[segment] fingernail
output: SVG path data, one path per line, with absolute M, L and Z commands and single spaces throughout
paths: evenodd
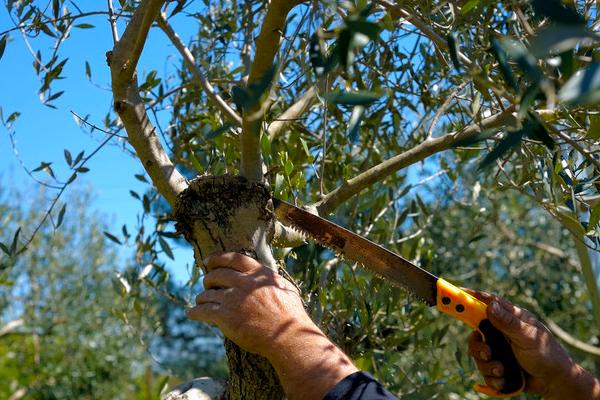
M 497 317 L 502 317 L 503 315 L 503 311 L 499 303 L 495 301 L 492 301 L 491 304 L 491 310 L 493 315 Z
M 481 351 L 480 354 L 480 358 L 485 361 L 489 361 L 489 356 L 487 352 L 483 351 Z
M 492 368 L 492 373 L 493 375 L 498 377 L 502 376 L 501 371 L 497 368 Z

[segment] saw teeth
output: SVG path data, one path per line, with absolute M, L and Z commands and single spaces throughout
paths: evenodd
M 289 223 L 289 227 L 299 233 L 317 243 L 323 247 L 328 249 L 334 252 L 338 258 L 342 261 L 347 259 L 344 254 L 337 249 L 330 247 L 328 243 L 324 242 L 313 236 L 307 231 L 300 227 L 292 223 Z M 428 304 L 427 300 L 419 296 L 414 293 L 405 285 L 398 283 L 396 283 L 395 287 L 402 289 L 410 298 L 414 298 L 423 303 Z M 383 277 L 383 276 L 373 269 L 361 263 L 357 263 L 367 270 L 371 272 L 371 273 L 384 281 L 389 281 Z

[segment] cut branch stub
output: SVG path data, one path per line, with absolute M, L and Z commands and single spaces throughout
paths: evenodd
M 174 209 L 177 230 L 193 245 L 197 267 L 202 266 L 202 259 L 214 251 L 235 251 L 252 257 L 273 270 L 277 270 L 277 265 L 272 255 L 269 243 L 273 237 L 275 219 L 272 210 L 270 190 L 263 184 L 249 181 L 243 177 L 226 175 L 218 177 L 204 176 L 192 180 L 187 188 L 179 194 Z M 284 393 L 275 371 L 265 358 L 244 351 L 230 341 L 226 341 L 226 351 L 229 362 L 230 376 L 225 395 L 227 399 L 246 399 L 275 400 L 284 398 Z
M 197 263 L 200 267 L 202 259 L 214 251 L 234 251 L 253 257 L 271 269 L 277 270 L 277 265 L 271 254 L 269 244 L 273 236 L 275 219 L 270 206 L 270 192 L 263 183 L 251 182 L 240 176 L 224 175 L 226 176 L 204 176 L 195 178 L 178 197 L 174 210 L 177 230 L 193 245 Z

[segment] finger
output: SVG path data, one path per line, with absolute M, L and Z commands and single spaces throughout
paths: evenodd
M 518 318 L 525 322 L 532 323 L 535 321 L 538 321 L 537 317 L 532 313 L 526 309 L 520 307 L 513 304 L 509 301 L 501 297 L 497 297 L 496 301 L 497 300 L 504 309 L 514 314 Z
M 474 359 L 482 361 L 489 361 L 491 358 L 491 350 L 489 346 L 483 342 L 483 339 L 480 333 L 474 330 L 469 337 L 468 344 L 468 349 L 469 353 Z
M 216 324 L 217 319 L 219 312 L 220 306 L 216 303 L 203 303 L 194 307 L 186 309 L 185 312 L 186 316 L 190 319 L 209 323 Z
M 207 303 L 211 303 L 222 304 L 224 298 L 227 294 L 227 291 L 229 291 L 232 289 L 209 289 L 197 295 L 195 300 L 197 305 Z
M 532 340 L 535 340 L 536 326 L 530 324 L 520 319 L 515 313 L 517 311 L 514 307 L 508 308 L 503 307 L 500 302 L 494 300 L 488 308 L 488 318 L 493 325 L 510 339 L 513 344 L 522 347 L 528 347 Z
M 239 287 L 244 279 L 240 272 L 229 268 L 224 268 L 222 267 L 214 269 L 206 274 L 203 279 L 203 285 L 206 290 L 211 289 L 228 288 L 235 287 Z
M 492 361 L 486 362 L 475 359 L 476 364 L 478 369 L 484 377 L 502 378 L 504 374 L 504 369 L 503 364 L 498 361 Z
M 483 302 L 486 304 L 488 304 L 493 300 L 495 296 L 494 295 L 484 291 L 480 291 L 468 288 L 461 288 L 465 291 L 474 297 Z
M 260 263 L 252 258 L 239 253 L 231 252 L 225 253 L 214 253 L 205 258 L 203 262 L 208 272 L 209 271 L 221 267 L 227 267 L 240 272 L 248 273 L 260 268 L 265 268 Z

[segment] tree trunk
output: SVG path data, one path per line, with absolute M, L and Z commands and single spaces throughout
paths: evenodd
M 242 177 L 225 175 L 217 177 L 207 176 L 198 177 L 179 195 L 174 211 L 177 229 L 193 246 L 197 268 L 203 267 L 202 259 L 212 252 L 219 251 L 235 251 L 253 257 L 271 269 L 277 270 L 277 266 L 271 252 L 270 243 L 273 236 L 275 219 L 272 210 L 270 191 L 264 184 L 249 181 Z M 228 399 L 254 399 L 275 400 L 285 398 L 284 393 L 274 369 L 265 358 L 246 352 L 226 339 L 225 343 L 230 375 L 224 397 Z

